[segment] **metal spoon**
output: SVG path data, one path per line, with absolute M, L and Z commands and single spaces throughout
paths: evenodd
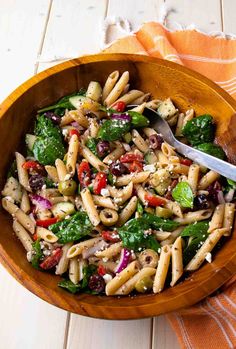
M 223 176 L 232 180 L 236 181 L 236 166 L 233 165 L 227 162 L 195 149 L 189 146 L 182 143 L 175 138 L 169 125 L 158 113 L 153 110 L 149 108 L 145 108 L 143 113 L 150 121 L 150 126 L 163 136 L 164 140 L 176 149 L 176 151 L 188 158 L 199 164 L 204 166 L 218 173 Z

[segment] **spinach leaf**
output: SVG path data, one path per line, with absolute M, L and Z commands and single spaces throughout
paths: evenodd
M 75 284 L 70 280 L 63 280 L 58 283 L 58 285 L 59 287 L 64 288 L 68 291 L 74 294 L 80 291 L 81 287 L 81 285 L 79 284 Z
M 59 100 L 56 104 L 43 108 L 39 110 L 38 109 L 38 113 L 43 113 L 47 111 L 54 110 L 56 115 L 64 115 L 65 108 L 66 109 L 70 109 L 68 110 L 75 109 L 71 103 L 70 104 L 69 98 L 75 96 L 85 96 L 86 92 L 86 90 L 82 89 L 79 90 L 81 91 L 65 96 Z
M 109 184 L 113 186 L 115 182 L 113 175 L 109 172 L 107 177 L 108 181 Z
M 40 265 L 39 267 L 40 261 L 41 261 L 43 256 L 44 256 L 42 251 L 41 248 L 40 243 L 40 239 L 39 239 L 32 243 L 33 250 L 31 262 L 32 266 L 36 269 L 40 269 Z
M 89 138 L 86 143 L 86 147 L 90 149 L 90 150 L 94 155 L 98 157 L 97 149 L 97 145 L 98 141 L 96 138 Z
M 50 230 L 57 235 L 59 244 L 60 243 L 65 244 L 72 241 L 77 241 L 89 234 L 92 230 L 93 227 L 86 213 L 82 212 L 76 212 L 72 217 L 61 222 L 56 223 L 50 226 L 49 227 L 49 231 Z
M 187 122 L 185 126 L 182 130 L 182 134 L 186 137 L 189 143 L 194 146 L 204 143 L 208 143 L 213 141 L 214 139 L 215 131 L 215 127 L 213 121 L 213 119 L 211 115 L 205 114 L 192 119 Z
M 47 178 L 44 178 L 44 182 L 46 186 L 46 188 L 55 188 L 56 184 L 49 178 L 45 177 Z
M 37 137 L 34 143 L 33 148 L 33 152 L 35 159 L 44 165 L 54 165 L 56 159 L 58 158 L 63 159 L 65 154 L 65 150 L 62 141 L 61 131 L 60 131 L 59 127 L 55 126 L 51 120 L 42 115 L 37 118 L 37 121 L 35 127 L 35 133 Z
M 236 182 L 232 180 L 227 178 L 227 180 L 226 178 L 229 187 L 235 189 L 236 189 Z
M 103 140 L 109 141 L 113 141 L 121 139 L 130 129 L 130 122 L 128 122 L 123 120 L 113 119 L 109 119 L 111 120 L 106 120 L 102 125 L 97 136 Z
M 142 218 L 143 222 L 143 223 L 147 223 L 151 228 L 156 230 L 171 231 L 175 230 L 180 224 L 179 223 L 169 219 L 164 219 L 155 215 L 147 213 L 145 213 Z
M 182 207 L 187 208 L 193 208 L 194 195 L 190 186 L 187 182 L 179 182 L 176 186 L 172 191 L 172 196 L 176 202 L 177 201 Z
M 68 280 L 63 280 L 58 283 L 58 286 L 64 288 L 68 291 L 74 294 L 79 292 L 80 291 L 87 293 L 97 294 L 97 293 L 88 289 L 89 277 L 97 272 L 97 266 L 95 265 L 90 264 L 90 265 L 84 267 L 83 270 L 83 278 L 78 284 L 74 284 L 72 281 Z
M 135 127 L 146 127 L 148 126 L 150 122 L 148 118 L 147 118 L 143 115 L 140 113 L 133 111 L 128 111 L 128 113 L 131 117 L 131 124 Z
M 219 146 L 212 143 L 203 143 L 196 146 L 194 147 L 197 149 L 203 152 L 218 158 L 223 160 L 225 158 L 225 154 L 222 148 Z
M 137 213 L 138 211 L 139 215 L 142 215 L 144 211 L 143 208 L 143 207 L 140 201 L 138 201 L 137 206 Z
M 202 221 L 188 226 L 182 231 L 181 235 L 186 241 L 186 246 L 183 252 L 183 257 L 184 265 L 185 265 L 193 258 L 197 251 L 201 246 L 202 243 L 207 239 L 208 235 L 209 221 Z

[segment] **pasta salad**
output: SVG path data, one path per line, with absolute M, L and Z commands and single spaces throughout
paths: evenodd
M 114 71 L 108 77 L 103 87 L 97 82 L 91 81 L 86 89 L 62 98 L 55 104 L 38 111 L 33 132 L 26 134 L 26 151 L 24 155 L 17 151 L 2 193 L 2 207 L 13 216 L 13 230 L 27 252 L 27 258 L 33 267 L 41 271 L 50 271 L 62 276 L 59 286 L 73 293 L 83 292 L 116 296 L 147 292 L 160 293 L 168 284 L 172 287 L 184 278 L 185 272 L 195 271 L 206 261 L 210 263 L 217 248 L 230 236 L 234 220 L 236 183 L 178 154 L 150 124 L 145 114 L 145 108 L 152 108 L 162 117 L 166 119 L 179 139 L 202 151 L 223 159 L 225 155 L 223 150 L 214 143 L 215 125 L 211 115 L 196 116 L 193 109 L 180 113 L 170 98 L 164 100 L 152 99 L 150 94 L 134 89 L 129 89 L 129 72 Z

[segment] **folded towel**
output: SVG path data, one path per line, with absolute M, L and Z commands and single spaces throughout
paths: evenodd
M 130 35 L 117 40 L 104 50 L 105 53 L 134 53 L 152 56 L 169 60 L 188 67 L 199 72 L 215 82 L 228 92 L 236 99 L 236 40 L 225 37 L 219 37 L 209 36 L 194 30 L 184 30 L 171 32 L 162 25 L 158 23 L 151 22 L 143 25 L 134 35 Z M 235 277 L 215 294 L 194 306 L 175 313 L 168 314 L 167 317 L 176 333 L 182 348 L 191 349 L 217 349 L 236 348 L 236 277 Z

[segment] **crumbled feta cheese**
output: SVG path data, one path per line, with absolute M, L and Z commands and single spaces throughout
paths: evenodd
M 149 171 L 153 173 L 156 171 L 156 166 L 154 164 L 150 164 L 148 165 L 144 165 L 143 170 L 145 171 Z
M 106 257 L 102 258 L 103 262 L 105 262 L 105 263 L 109 260 L 107 259 L 109 258 Z
M 125 151 L 131 151 L 131 148 L 129 144 L 125 143 L 123 143 L 123 148 L 124 146 Z
M 122 202 L 122 198 L 114 198 L 114 202 L 117 203 L 118 203 Z
M 107 164 L 110 165 L 113 161 L 111 159 L 107 161 Z
M 103 275 L 103 278 L 105 281 L 107 283 L 112 280 L 112 276 L 110 274 L 107 274 Z
M 71 177 L 71 175 L 70 174 L 66 174 L 64 178 L 65 181 L 70 179 Z
M 42 187 L 42 190 L 45 190 L 46 189 L 46 185 L 45 183 Z
M 205 257 L 206 261 L 209 263 L 213 262 L 212 261 L 212 256 L 210 252 L 208 252 Z
M 110 195 L 110 193 L 108 189 L 107 188 L 103 188 L 102 190 L 101 188 L 101 195 L 104 197 L 106 197 Z
M 68 134 L 68 129 L 62 129 L 62 133 L 64 137 L 65 135 L 65 138 Z
M 27 259 L 29 263 L 30 262 L 32 261 L 33 251 L 28 251 L 26 257 L 27 255 Z

